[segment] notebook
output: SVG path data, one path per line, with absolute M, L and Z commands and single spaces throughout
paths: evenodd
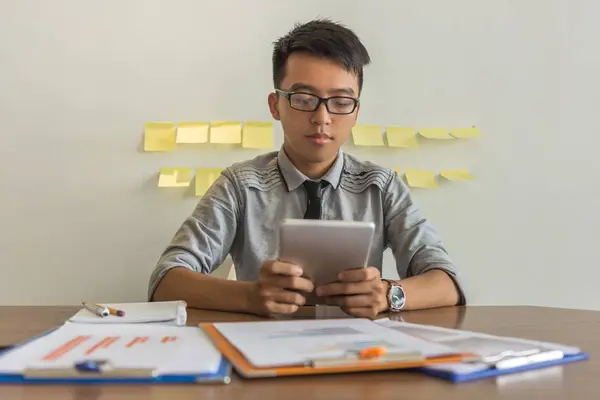
M 185 325 L 187 320 L 187 303 L 184 301 L 168 301 L 166 302 L 119 303 L 102 303 L 103 305 L 124 311 L 125 315 L 121 317 L 113 315 L 109 315 L 105 317 L 99 316 L 88 310 L 83 308 L 70 318 L 68 321 L 78 323 L 103 324 L 120 324 L 143 323 L 168 323 L 176 325 Z
M 455 350 L 474 354 L 475 356 L 458 363 L 449 363 L 421 367 L 421 371 L 428 375 L 448 380 L 455 383 L 471 381 L 491 377 L 510 374 L 586 360 L 590 356 L 576 346 L 511 337 L 500 336 L 468 331 L 395 321 L 386 318 L 378 320 L 377 323 L 397 331 L 432 342 L 449 346 Z
M 199 328 L 168 325 L 134 324 L 107 325 L 74 323 L 66 322 L 62 326 L 39 337 L 0 353 L 0 383 L 172 383 L 197 383 L 201 382 L 228 383 L 230 379 L 231 366 Z

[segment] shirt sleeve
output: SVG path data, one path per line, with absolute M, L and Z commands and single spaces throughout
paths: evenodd
M 230 250 L 237 230 L 240 206 L 239 204 L 240 196 L 230 174 L 225 170 L 213 184 L 201 199 L 190 216 L 184 221 L 159 259 L 150 277 L 148 292 L 148 300 L 151 301 L 159 282 L 170 269 L 177 267 L 183 267 L 193 271 L 205 274 L 209 274 L 223 262 Z
M 439 234 L 424 216 L 419 208 L 415 203 L 407 186 L 397 174 L 393 171 L 384 199 L 384 212 L 386 227 L 386 233 L 388 244 L 391 248 L 395 258 L 398 274 L 401 279 L 422 274 L 430 270 L 439 269 L 445 271 L 453 280 L 459 292 L 459 305 L 467 304 L 463 282 L 445 247 Z

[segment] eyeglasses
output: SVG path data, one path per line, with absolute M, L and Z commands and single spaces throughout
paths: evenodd
M 321 103 L 325 104 L 327 111 L 331 114 L 344 115 L 353 113 L 359 103 L 359 99 L 345 96 L 335 96 L 324 98 L 318 96 L 310 93 L 298 92 L 289 92 L 276 89 L 277 93 L 288 100 L 291 108 L 299 111 L 310 112 L 314 112 L 320 107 Z

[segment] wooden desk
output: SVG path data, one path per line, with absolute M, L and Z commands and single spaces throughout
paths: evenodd
M 453 384 L 416 373 L 400 372 L 368 373 L 307 377 L 298 377 L 257 380 L 244 380 L 234 375 L 232 382 L 225 386 L 183 385 L 111 386 L 38 386 L 0 385 L 0 399 L 95 399 L 100 400 L 117 398 L 138 399 L 227 399 L 275 399 L 285 395 L 292 399 L 367 399 L 371 400 L 392 399 L 444 399 L 538 399 L 597 399 L 600 385 L 600 312 L 530 307 L 468 307 L 464 308 L 449 308 L 401 313 L 405 321 L 551 341 L 577 345 L 592 355 L 589 360 L 569 365 L 469 383 Z M 13 344 L 57 326 L 76 311 L 78 307 L 0 307 L 0 346 Z M 254 320 L 254 316 L 204 311 L 189 310 L 189 325 L 206 321 Z M 306 309 L 301 312 L 306 319 L 313 315 L 312 309 Z

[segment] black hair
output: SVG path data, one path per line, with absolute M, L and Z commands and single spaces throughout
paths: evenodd
M 352 72 L 358 76 L 359 94 L 362 90 L 363 80 L 363 67 L 370 63 L 370 55 L 355 33 L 340 23 L 335 23 L 328 19 L 318 19 L 302 24 L 296 24 L 292 30 L 275 42 L 272 58 L 273 70 L 273 81 L 276 89 L 278 88 L 285 75 L 286 61 L 293 52 L 307 52 L 314 55 L 330 59 L 338 63 L 348 71 Z

